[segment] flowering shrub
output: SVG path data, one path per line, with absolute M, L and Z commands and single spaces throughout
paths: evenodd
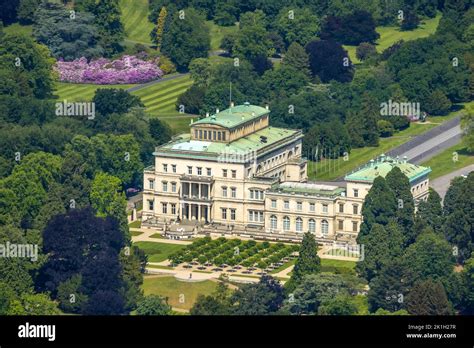
M 84 57 L 68 62 L 60 60 L 57 62 L 54 68 L 58 72 L 60 81 L 77 83 L 108 84 L 130 84 L 147 82 L 162 77 L 163 71 L 157 67 L 157 60 L 153 61 L 145 61 L 133 56 L 124 55 L 119 59 L 113 61 L 103 58 L 89 61 Z

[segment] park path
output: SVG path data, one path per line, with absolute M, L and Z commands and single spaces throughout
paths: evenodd
M 474 164 L 473 164 L 452 172 L 450 173 L 430 181 L 430 186 L 440 195 L 443 200 L 448 189 L 453 178 L 458 176 L 467 175 L 474 170 Z
M 159 233 L 156 229 L 138 228 L 130 228 L 130 231 L 137 232 L 142 232 L 142 234 L 136 236 L 132 236 L 132 242 L 140 242 L 144 241 L 149 242 L 156 242 L 170 244 L 175 244 L 188 245 L 192 243 L 191 241 L 178 240 L 174 240 L 165 238 L 152 238 L 151 235 Z

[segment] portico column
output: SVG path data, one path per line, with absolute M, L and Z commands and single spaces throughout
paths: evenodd
M 199 182 L 198 187 L 198 197 L 201 198 L 201 185 Z
M 198 204 L 198 219 L 196 220 L 201 221 L 201 206 L 202 205 Z
M 189 220 L 191 220 L 191 204 L 188 203 L 187 206 L 187 213 L 188 211 L 187 218 Z

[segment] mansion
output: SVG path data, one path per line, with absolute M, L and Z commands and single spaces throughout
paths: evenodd
M 284 241 L 300 241 L 305 232 L 314 233 L 318 243 L 354 243 L 360 228 L 362 204 L 376 176 L 384 176 L 396 165 L 409 179 L 415 201 L 425 199 L 428 194 L 430 169 L 383 155 L 346 176 L 343 182 L 325 184 L 307 181 L 307 161 L 302 155 L 303 133 L 299 130 L 277 128 L 269 125 L 269 109 L 244 103 L 216 113 L 190 124 L 190 133 L 176 136 L 168 143 L 156 148 L 154 154 L 154 165 L 144 169 L 142 225 L 162 230 L 168 238 L 188 238 L 198 234 L 209 234 Z

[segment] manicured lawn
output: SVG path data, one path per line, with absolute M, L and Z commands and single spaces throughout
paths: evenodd
M 474 156 L 466 151 L 466 147 L 463 141 L 458 144 L 445 150 L 427 161 L 422 163 L 422 165 L 431 167 L 432 172 L 429 174 L 431 180 L 447 174 L 454 171 L 465 167 L 469 165 L 474 164 Z M 458 157 L 456 162 L 453 160 L 454 156 L 453 153 L 456 152 Z
M 143 250 L 148 256 L 148 262 L 159 262 L 163 261 L 167 259 L 169 255 L 185 247 L 185 245 L 173 244 L 154 242 L 137 242 L 133 244 Z
M 376 42 L 376 48 L 379 53 L 392 45 L 396 42 L 400 40 L 408 41 L 426 37 L 434 33 L 435 32 L 441 18 L 441 14 L 438 14 L 435 18 L 424 20 L 417 29 L 410 31 L 401 31 L 399 27 L 377 27 L 376 31 L 380 34 L 380 38 Z M 343 45 L 348 52 L 349 56 L 354 64 L 361 63 L 356 57 L 356 46 Z
M 82 84 L 79 84 L 60 82 L 55 83 L 56 90 L 55 95 L 57 95 L 60 101 L 64 100 L 73 101 L 91 101 L 93 98 L 96 90 L 100 88 L 119 88 L 126 89 L 135 85 L 131 84 L 109 85 Z
M 140 228 L 141 226 L 141 221 L 139 220 L 135 220 L 137 221 L 134 221 L 131 223 L 129 225 L 130 228 Z
M 149 12 L 148 5 L 148 0 L 121 0 L 119 2 L 122 14 L 121 19 L 125 29 L 126 35 L 126 40 L 134 43 L 151 44 L 150 33 L 154 27 L 153 23 L 149 22 L 148 17 Z
M 354 261 L 337 260 L 333 259 L 323 259 L 325 258 L 321 259 L 321 265 L 324 266 L 338 267 L 343 268 L 354 269 L 356 265 L 356 262 Z
M 367 297 L 363 295 L 357 295 L 352 297 L 353 302 L 356 306 L 358 309 L 358 315 L 367 315 L 369 314 L 368 307 Z
M 131 236 L 137 236 L 143 234 L 143 232 L 137 231 L 130 231 Z M 128 226 L 131 227 L 131 225 Z
M 155 294 L 156 295 L 160 295 L 168 298 L 168 303 L 173 307 L 189 310 L 195 302 L 199 294 L 208 295 L 212 294 L 216 289 L 218 284 L 212 281 L 192 282 L 184 282 L 176 280 L 173 276 L 146 276 L 142 287 L 145 295 Z
M 163 234 L 157 233 L 150 235 L 150 238 L 164 239 L 165 238 L 161 235 Z
M 342 157 L 336 159 L 324 159 L 319 162 L 308 161 L 308 176 L 313 180 L 334 180 L 347 174 L 368 162 L 370 160 L 408 141 L 413 137 L 423 133 L 460 114 L 458 111 L 445 116 L 429 117 L 427 123 L 411 123 L 410 127 L 395 134 L 391 137 L 387 138 L 380 138 L 379 147 L 367 147 L 352 149 L 346 162 Z
M 238 25 L 230 26 L 224 27 L 226 26 L 220 26 L 216 24 L 212 21 L 207 21 L 206 23 L 208 26 L 210 30 L 211 44 L 211 51 L 219 50 L 220 49 L 220 45 L 223 38 L 225 36 L 230 33 L 232 33 L 238 31 Z

